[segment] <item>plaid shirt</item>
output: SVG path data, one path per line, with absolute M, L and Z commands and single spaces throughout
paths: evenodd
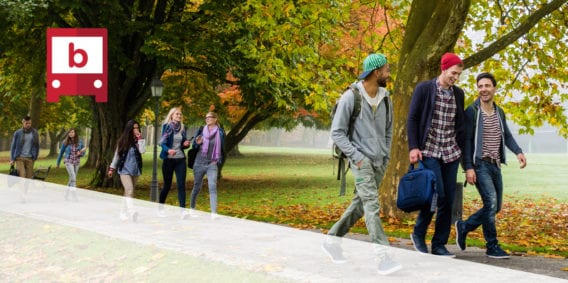
M 77 156 L 77 152 L 78 147 L 77 146 L 73 144 L 74 145 L 68 145 L 71 146 L 71 151 L 69 155 L 64 161 L 65 164 L 79 165 L 80 163 L 80 157 Z
M 456 104 L 452 88 L 451 87 L 445 95 L 437 82 L 438 86 L 436 96 L 435 106 L 433 114 L 431 126 L 428 134 L 424 150 L 421 153 L 426 157 L 441 159 L 445 163 L 449 163 L 458 160 L 461 156 L 461 151 L 457 144 L 455 128 Z

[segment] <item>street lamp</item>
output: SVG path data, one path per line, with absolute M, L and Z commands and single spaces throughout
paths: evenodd
M 154 128 L 153 163 L 153 169 L 152 176 L 150 197 L 151 201 L 156 202 L 157 200 L 158 187 L 157 174 L 157 154 L 158 132 L 158 126 L 159 128 L 158 121 L 159 103 L 163 90 L 163 84 L 157 76 L 153 78 L 150 86 L 152 95 L 155 99 L 155 106 L 154 110 L 155 118 Z

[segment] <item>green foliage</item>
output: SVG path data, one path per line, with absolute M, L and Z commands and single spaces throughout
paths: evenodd
M 479 65 L 471 66 L 471 75 L 466 78 L 467 84 L 461 84 L 471 96 L 476 96 L 474 76 L 478 73 L 487 71 L 496 74 L 500 90 L 495 99 L 502 104 L 512 120 L 523 127 L 520 133 L 533 133 L 535 127 L 548 123 L 559 129 L 559 133 L 566 137 L 568 133 L 568 125 L 565 108 L 567 99 L 566 92 L 568 85 L 568 63 L 564 59 L 568 44 L 566 37 L 568 30 L 566 23 L 567 6 L 563 3 L 558 10 L 554 11 L 541 20 L 533 27 L 510 45 Z M 463 54 L 471 55 L 512 32 L 524 24 L 531 15 L 539 12 L 548 1 L 540 0 L 524 1 L 522 5 L 515 1 L 473 1 L 464 31 L 461 38 L 466 39 L 463 45 L 458 43 L 456 51 Z
M 249 0 L 225 1 L 203 0 L 104 1 L 38 0 L 8 0 L 0 2 L 0 37 L 11 39 L 0 42 L 0 104 L 22 104 L 11 108 L 5 116 L 19 116 L 17 112 L 26 107 L 33 96 L 43 95 L 45 71 L 45 31 L 47 27 L 106 27 L 109 31 L 110 101 L 106 105 L 90 102 L 89 111 L 96 113 L 93 125 L 100 152 L 91 163 L 100 165 L 103 172 L 120 127 L 127 119 L 137 117 L 154 106 L 148 90 L 148 82 L 156 74 L 169 73 L 162 78 L 167 85 L 159 117 L 172 106 L 183 105 L 188 124 L 200 124 L 204 113 L 212 106 L 218 111 L 228 132 L 227 140 L 231 150 L 253 128 L 281 127 L 289 129 L 299 124 L 324 128 L 329 124 L 329 109 L 342 90 L 360 73 L 362 60 L 368 53 L 377 51 L 387 54 L 393 74 L 396 118 L 402 121 L 406 113 L 408 96 L 417 81 L 433 76 L 438 70 L 439 54 L 452 50 L 469 59 L 461 86 L 465 89 L 470 102 L 475 96 L 474 75 L 482 70 L 496 73 L 501 88 L 498 97 L 512 120 L 524 126 L 523 131 L 531 132 L 533 128 L 546 122 L 560 129 L 560 133 L 568 135 L 568 124 L 561 105 L 568 97 L 565 92 L 568 74 L 564 57 L 566 46 L 566 0 L 527 0 L 521 5 L 516 1 L 445 0 L 441 1 L 330 1 Z M 216 95 L 235 85 L 242 96 L 232 104 Z M 508 37 L 516 38 L 495 47 L 490 45 Z M 490 56 L 480 59 L 476 56 L 488 48 Z M 533 23 L 533 15 L 544 15 Z M 544 9 L 556 4 L 554 9 Z
M 38 8 L 47 8 L 49 0 L 3 0 L 0 4 L 0 10 L 5 17 L 2 18 L 12 21 L 13 20 L 19 20 L 33 18 Z

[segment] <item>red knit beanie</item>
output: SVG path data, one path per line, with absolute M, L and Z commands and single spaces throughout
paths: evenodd
M 441 61 L 441 71 L 446 70 L 455 65 L 462 64 L 463 64 L 462 60 L 456 55 L 452 53 L 446 53 L 442 56 Z

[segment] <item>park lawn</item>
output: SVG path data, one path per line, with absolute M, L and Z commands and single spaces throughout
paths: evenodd
M 223 170 L 223 177 L 218 187 L 220 213 L 238 217 L 289 225 L 300 228 L 326 230 L 338 219 L 352 198 L 353 179 L 350 173 L 347 179 L 348 188 L 345 196 L 339 197 L 339 182 L 335 178 L 337 162 L 331 159 L 331 149 L 306 149 L 240 146 L 241 156 L 229 158 Z M 565 185 L 560 172 L 568 163 L 567 154 L 527 154 L 528 167 L 520 171 L 515 156 L 508 154 L 509 166 L 503 166 L 503 173 L 505 197 L 502 211 L 498 215 L 498 225 L 499 237 L 504 247 L 511 251 L 547 253 L 568 256 L 566 224 L 568 212 L 568 194 L 563 191 Z M 143 174 L 135 191 L 135 197 L 148 200 L 152 169 L 152 152 L 144 154 Z M 408 218 L 401 221 L 384 219 L 385 229 L 390 236 L 407 237 L 414 223 L 414 214 L 407 214 Z M 464 200 L 464 217 L 469 216 L 482 205 L 474 186 L 466 186 Z M 80 168 L 78 186 L 114 194 L 122 194 L 122 189 L 90 187 L 88 183 L 94 169 Z M 63 184 L 67 182 L 67 171 L 63 167 L 52 171 L 47 181 Z M 483 237 L 480 229 L 470 233 L 468 245 L 483 246 Z M 209 210 L 208 190 L 204 189 L 198 200 L 197 209 Z M 55 159 L 41 159 L 36 163 L 42 167 L 55 164 Z M 168 197 L 167 204 L 177 205 L 177 194 L 173 191 Z M 353 232 L 366 233 L 364 224 L 362 220 L 354 227 Z M 189 194 L 193 181 L 192 170 L 188 174 L 186 187 Z M 7 161 L 0 164 L 0 172 L 8 172 Z M 8 156 L 4 151 L 0 156 L 0 161 Z M 161 184 L 161 172 L 159 163 L 158 178 Z M 463 181 L 461 170 L 457 180 Z

